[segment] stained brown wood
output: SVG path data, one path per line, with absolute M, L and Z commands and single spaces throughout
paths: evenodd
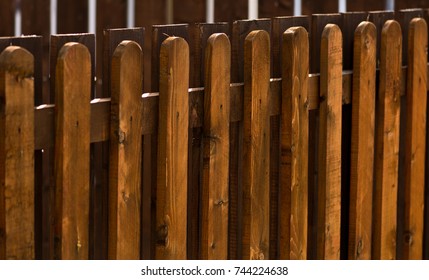
M 235 21 L 235 20 L 244 19 L 248 18 L 248 0 L 239 0 L 232 2 L 229 0 L 216 0 L 215 3 L 215 22 L 227 22 L 231 23 Z
M 198 23 L 206 21 L 206 1 L 188 0 L 173 0 L 173 5 L 174 9 L 173 14 L 173 23 Z
M 402 32 L 399 23 L 390 19 L 385 24 L 382 31 L 380 57 L 380 61 L 379 90 L 377 99 L 376 120 L 375 163 L 374 179 L 375 183 L 374 187 L 373 248 L 372 254 L 373 259 L 396 260 L 396 233 L 398 177 L 399 145 L 400 121 L 400 94 L 401 84 Z
M 87 259 L 89 247 L 88 241 L 89 207 L 89 177 L 90 119 L 91 69 L 91 61 L 90 54 L 87 48 L 81 44 L 75 43 L 68 43 L 61 48 L 58 57 L 56 72 L 56 93 L 55 122 L 56 129 L 55 152 L 56 206 L 55 237 L 56 241 L 55 258 L 60 259 Z
M 410 24 L 408 49 L 409 65 L 407 80 L 407 114 L 405 163 L 405 215 L 404 250 L 404 258 L 409 259 L 421 259 L 423 251 L 423 222 L 425 171 L 426 116 L 427 96 L 427 55 L 426 51 L 428 34 L 427 25 L 424 19 L 413 19 Z
M 374 11 L 385 10 L 385 1 L 379 1 L 365 0 L 355 1 L 351 0 L 347 0 L 346 4 L 347 10 L 348 11 Z
M 228 220 L 229 198 L 229 134 L 230 104 L 229 99 L 230 63 L 231 49 L 228 37 L 224 34 L 217 33 L 210 36 L 207 43 L 206 56 L 206 86 L 204 100 L 205 113 L 204 120 L 203 164 L 202 217 L 201 233 L 202 237 L 201 254 L 203 259 L 226 259 L 228 254 Z
M 307 255 L 308 183 L 308 99 L 309 48 L 308 32 L 302 27 L 291 27 L 283 34 L 283 70 L 282 79 L 281 136 L 280 197 L 279 208 L 280 214 L 280 259 L 306 259 Z
M 14 34 L 14 29 L 15 21 L 14 23 L 15 7 L 15 3 L 11 1 L 2 1 L 0 4 L 0 32 L 0 36 L 13 36 Z
M 64 0 L 57 0 L 57 30 L 58 34 L 73 33 L 82 33 L 88 31 L 88 4 L 87 0 L 76 0 L 72 1 Z
M 267 259 L 269 255 L 269 148 L 269 104 L 270 52 L 269 34 L 265 31 L 252 31 L 246 38 L 244 48 L 244 83 L 245 91 L 244 93 L 243 122 L 243 240 L 242 255 L 243 259 Z
M 302 14 L 304 15 L 321 14 L 334 13 L 338 12 L 338 1 L 332 0 L 325 1 L 311 0 L 302 0 Z
M 393 20 L 394 18 L 394 12 L 390 11 L 378 11 L 373 12 L 369 12 L 368 15 L 368 21 L 372 22 L 376 27 L 377 33 L 377 42 L 381 42 L 382 32 L 385 23 L 389 20 Z M 377 68 L 381 67 L 380 66 L 380 59 L 381 61 L 380 54 L 381 44 L 377 44 Z
M 424 0 L 406 0 L 408 1 L 402 0 L 396 0 L 395 3 L 395 9 L 397 10 L 415 8 L 429 8 L 429 4 Z
M 141 48 L 135 41 L 123 41 L 116 49 L 113 55 L 111 80 L 112 84 L 111 115 L 109 183 L 109 259 L 140 259 L 140 234 L 141 180 L 140 176 L 141 168 L 141 155 L 142 139 L 141 135 L 142 107 L 141 93 L 143 81 L 142 77 L 143 57 Z
M 321 101 L 319 107 L 320 115 L 319 138 L 319 153 L 318 208 L 318 243 L 317 258 L 322 259 L 340 259 L 341 190 L 341 151 L 342 95 L 342 36 L 341 31 L 337 25 L 332 24 L 328 24 L 325 28 L 322 34 L 321 50 L 320 93 Z
M 33 77 L 34 71 L 34 58 L 27 50 L 14 46 L 10 46 L 3 51 L 0 56 L 0 97 L 2 101 L 2 111 L 0 117 L 0 229 L 0 259 L 35 259 L 35 254 L 34 185 L 34 85 Z
M 183 38 L 175 37 L 168 37 L 161 46 L 160 61 L 160 85 L 158 149 L 157 202 L 157 234 L 156 259 L 186 259 L 187 253 L 187 224 L 186 220 L 187 214 L 187 183 L 188 179 L 187 172 L 188 151 L 182 147 L 187 147 L 188 140 L 189 110 L 188 90 L 189 82 L 189 46 Z
M 262 1 L 259 1 L 259 5 L 258 9 L 259 13 L 259 18 L 271 18 L 277 16 L 292 16 L 294 12 L 294 1 L 292 0 L 266 0 Z
M 375 25 L 366 21 L 359 24 L 355 32 L 354 47 L 354 64 L 352 104 L 351 158 L 350 185 L 350 196 L 349 245 L 349 259 L 371 259 L 372 214 L 373 192 L 374 135 L 375 117 L 376 70 L 376 32 Z

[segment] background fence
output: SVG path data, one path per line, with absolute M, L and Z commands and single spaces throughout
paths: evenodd
M 93 34 L 56 35 L 51 37 L 48 48 L 43 37 L 0 38 L 1 50 L 12 44 L 26 48 L 34 56 L 34 72 L 31 68 L 31 56 L 20 49 L 10 49 L 2 55 L 4 113 L 2 117 L 2 178 L 15 178 L 19 184 L 7 180 L 1 193 L 2 213 L 1 256 L 9 258 L 144 258 L 166 257 L 195 259 L 208 257 L 227 258 L 428 258 L 427 209 L 427 164 L 425 115 L 425 87 L 427 31 L 420 21 L 408 25 L 414 17 L 428 18 L 428 10 L 410 10 L 395 12 L 366 12 L 279 18 L 229 23 L 153 26 L 151 38 L 141 28 L 108 30 L 98 35 L 97 45 Z M 144 81 L 151 80 L 151 92 L 143 95 L 141 109 L 137 106 L 143 91 L 141 63 L 144 59 L 135 43 L 125 42 L 116 48 L 124 40 L 131 40 L 142 46 L 149 41 L 152 47 L 150 71 L 144 72 Z M 219 125 L 229 115 L 215 115 L 218 103 L 230 103 L 229 124 Z M 226 92 L 230 90 L 229 100 L 206 100 L 217 92 Z M 361 26 L 355 36 L 356 26 L 365 19 L 373 22 L 376 28 Z M 303 26 L 309 33 L 309 41 L 303 29 L 295 29 L 283 37 L 283 32 L 291 26 Z M 34 127 L 30 112 L 32 85 L 34 88 Z M 208 40 L 210 35 L 218 32 L 229 34 L 230 47 L 224 35 Z M 23 117 L 16 110 L 18 101 L 27 108 Z M 396 18 L 401 28 L 391 22 L 382 33 L 385 21 Z M 284 94 L 295 92 L 308 98 L 296 99 Z M 161 47 L 168 35 L 178 35 L 186 40 L 171 38 Z M 34 151 L 34 166 L 24 164 L 32 159 L 29 151 Z M 269 34 L 258 32 L 245 39 L 252 30 L 264 30 Z M 402 70 L 399 49 L 408 70 Z M 172 192 L 160 193 L 160 186 L 166 186 Z M 371 180 L 372 164 L 379 170 Z M 420 102 L 414 102 L 412 91 L 418 93 Z M 309 55 L 309 70 L 302 66 Z M 230 141 L 215 140 L 226 134 Z M 173 74 L 178 75 L 170 84 L 168 76 Z M 171 156 L 175 163 L 160 161 Z M 12 238 L 29 241 L 23 245 Z M 30 196 L 34 186 L 34 207 Z M 223 155 L 222 160 L 212 159 L 215 155 Z M 34 243 L 32 233 L 32 216 L 34 220 Z M 379 69 L 377 83 L 374 65 Z M 228 48 L 232 64 L 228 67 Z M 170 103 L 180 108 L 167 109 Z M 21 190 L 9 186 L 27 186 Z M 190 47 L 187 55 L 185 40 Z M 77 92 L 86 96 L 74 97 Z M 7 244 L 21 244 L 14 248 Z

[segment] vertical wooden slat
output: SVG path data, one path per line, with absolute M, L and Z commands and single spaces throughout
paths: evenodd
M 352 106 L 351 156 L 350 187 L 349 255 L 349 259 L 371 259 L 372 210 L 374 146 L 375 99 L 376 83 L 376 30 L 374 24 L 367 22 L 362 22 L 357 28 L 355 32 L 354 47 L 354 60 Z
M 427 25 L 424 19 L 413 19 L 410 24 L 409 36 L 408 53 L 409 62 L 407 76 L 407 117 L 405 153 L 405 216 L 404 251 L 404 258 L 409 259 L 422 259 L 423 247 L 423 225 L 424 205 L 425 165 L 426 123 L 427 89 L 427 38 L 428 34 Z
M 112 61 L 111 94 L 111 117 L 109 183 L 109 259 L 140 259 L 140 221 L 141 191 L 140 184 L 141 160 L 142 124 L 142 103 L 141 98 L 143 81 L 142 76 L 142 50 L 136 42 L 130 41 L 123 41 L 115 50 Z
M 206 18 L 206 1 L 192 0 L 173 0 L 174 11 L 173 14 L 173 23 L 196 23 L 205 22 Z
M 281 135 L 280 200 L 279 204 L 280 218 L 280 251 L 279 258 L 284 259 L 307 259 L 307 253 L 308 187 L 308 132 L 309 127 L 308 116 L 308 96 L 309 50 L 308 32 L 302 27 L 291 27 L 283 34 L 283 61 L 282 78 Z
M 87 48 L 81 44 L 75 43 L 68 43 L 61 48 L 58 57 L 56 72 L 56 103 L 55 110 L 56 130 L 55 153 L 56 201 L 56 215 L 55 258 L 68 259 L 87 259 L 89 247 L 88 240 L 89 209 L 90 137 L 90 105 L 91 83 L 91 61 L 90 54 Z
M 215 22 L 227 22 L 231 23 L 235 21 L 235 20 L 246 19 L 248 15 L 248 0 L 239 0 L 235 1 L 225 0 L 215 0 Z
M 392 260 L 396 259 L 396 229 L 398 178 L 398 163 L 400 123 L 400 102 L 402 54 L 402 32 L 399 23 L 390 19 L 385 24 L 382 31 L 380 55 L 380 61 L 379 90 L 377 99 L 376 120 L 375 161 L 374 177 L 375 183 L 374 188 L 373 245 L 373 259 L 379 259 Z
M 323 1 L 315 0 L 302 0 L 302 14 L 305 15 L 319 14 L 334 13 L 338 12 L 338 0 L 327 0 Z
M 88 31 L 88 0 L 76 0 L 72 1 L 66 0 L 57 0 L 57 30 L 58 34 L 73 33 L 82 33 Z
M 395 0 L 395 9 L 397 10 L 415 8 L 429 8 L 429 5 L 427 1 L 425 0 Z
M 338 26 L 333 24 L 328 24 L 325 28 L 322 34 L 321 50 L 320 95 L 321 100 L 319 109 L 320 113 L 319 142 L 319 169 L 318 192 L 318 253 L 317 257 L 320 259 L 340 259 L 341 190 L 341 150 L 342 106 L 342 33 Z
M 34 67 L 34 57 L 26 50 L 20 47 L 10 46 L 0 54 L 0 97 L 2 101 L 2 106 L 0 118 L 0 233 L 0 259 L 34 259 L 35 251 L 34 234 L 35 230 L 34 215 L 34 144 L 34 83 L 33 79 Z
M 372 22 L 376 27 L 377 33 L 377 42 L 381 42 L 382 32 L 385 23 L 389 20 L 393 20 L 394 18 L 394 12 L 390 11 L 377 11 L 373 12 L 369 12 L 368 15 L 368 21 Z M 380 54 L 381 44 L 377 44 L 377 67 L 379 67 L 380 61 Z
M 384 0 L 379 1 L 367 0 L 362 0 L 358 1 L 352 0 L 347 0 L 346 3 L 347 7 L 347 11 L 371 11 L 384 10 L 386 5 Z
M 188 150 L 182 148 L 187 146 L 188 140 L 189 105 L 188 97 L 189 75 L 189 46 L 183 38 L 175 37 L 168 37 L 161 46 L 160 65 L 159 135 L 158 144 L 158 172 L 157 179 L 158 183 L 157 196 L 157 234 L 156 259 L 185 259 L 187 255 L 187 206 L 187 170 Z
M 259 18 L 271 18 L 277 16 L 289 16 L 293 15 L 294 11 L 294 1 L 292 0 L 259 0 L 258 2 L 259 6 L 258 8 L 259 14 Z
M 14 34 L 14 28 L 15 24 L 14 20 L 15 10 L 15 6 L 16 4 L 12 1 L 1 1 L 0 6 L 0 36 L 13 36 Z
M 203 259 L 226 259 L 228 254 L 228 220 L 229 198 L 229 133 L 230 111 L 229 93 L 230 87 L 230 63 L 231 49 L 228 37 L 224 34 L 219 33 L 211 35 L 207 43 L 206 56 L 206 81 L 204 101 L 205 112 L 204 121 L 203 166 L 202 215 L 201 236 L 202 234 L 201 254 Z
M 242 255 L 243 259 L 269 259 L 269 254 L 269 149 L 270 145 L 269 140 L 269 101 L 268 97 L 269 91 L 270 67 L 270 41 L 268 32 L 262 31 L 252 31 L 246 38 L 244 48 L 244 89 L 243 145 L 243 240 Z

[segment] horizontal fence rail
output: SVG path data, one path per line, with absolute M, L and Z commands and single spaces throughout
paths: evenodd
M 109 29 L 97 38 L 92 34 L 52 35 L 47 49 L 41 36 L 0 37 L 0 182 L 0 258 L 7 259 L 425 259 L 429 257 L 427 114 L 428 62 L 427 54 L 429 10 L 415 9 L 395 12 L 366 12 L 235 21 L 231 28 L 228 23 L 202 24 L 156 25 L 149 36 L 143 28 Z M 152 44 L 151 60 L 153 67 L 146 71 L 146 43 Z M 150 91 L 144 86 L 147 79 L 151 81 Z M 49 68 L 43 57 L 50 57 Z

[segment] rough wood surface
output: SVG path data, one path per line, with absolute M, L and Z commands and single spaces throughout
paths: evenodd
M 89 218 L 90 144 L 90 105 L 91 83 L 91 60 L 89 50 L 80 43 L 68 43 L 60 49 L 56 69 L 56 91 L 55 122 L 56 130 L 55 149 L 56 209 L 55 232 L 55 259 L 87 259 L 89 251 L 89 241 L 88 232 Z
M 377 100 L 376 119 L 375 162 L 374 177 L 375 182 L 374 189 L 374 212 L 373 251 L 372 253 L 373 259 L 396 260 L 396 233 L 398 177 L 400 118 L 400 94 L 401 84 L 402 32 L 399 23 L 390 19 L 385 24 L 383 28 L 381 38 L 379 88 Z
M 375 121 L 376 70 L 376 30 L 374 24 L 366 21 L 359 24 L 355 32 L 354 47 L 354 64 L 352 104 L 351 155 L 350 171 L 349 238 L 349 259 L 371 259 L 372 214 L 373 194 L 374 131 Z
M 280 222 L 280 259 L 307 259 L 307 251 L 308 191 L 308 93 L 309 49 L 308 32 L 302 27 L 291 27 L 283 34 L 283 71 L 282 78 L 281 137 L 280 194 L 279 210 Z
M 269 97 L 270 61 L 270 45 L 268 32 L 264 31 L 252 31 L 246 38 L 244 48 L 244 85 L 243 144 L 243 240 L 242 255 L 243 259 L 269 259 L 269 254 L 269 150 L 270 146 L 269 139 Z
M 187 169 L 188 151 L 183 147 L 187 147 L 188 139 L 189 111 L 188 89 L 189 83 L 189 46 L 183 38 L 175 37 L 169 37 L 162 43 L 160 57 L 160 84 L 158 158 L 157 193 L 157 223 L 156 228 L 157 232 L 156 259 L 186 259 L 187 255 L 187 188 L 188 174 Z
M 341 152 L 342 110 L 342 33 L 338 26 L 333 24 L 327 24 L 322 34 L 321 50 L 320 83 L 320 97 L 321 99 L 319 107 L 320 114 L 319 137 L 319 154 L 318 207 L 318 243 L 317 258 L 322 259 L 340 259 L 341 199 Z
M 34 84 L 33 78 L 34 70 L 34 58 L 27 50 L 14 46 L 10 46 L 3 51 L 0 56 L 0 97 L 2 101 L 2 107 L 0 117 L 0 230 L 0 259 L 35 259 L 35 238 L 34 161 Z
M 229 133 L 230 105 L 229 98 L 230 63 L 231 49 L 228 37 L 224 34 L 213 34 L 208 40 L 206 52 L 206 86 L 204 100 L 205 113 L 204 120 L 203 165 L 202 216 L 202 237 L 201 254 L 203 259 L 226 259 L 228 254 L 228 220 L 229 198 Z
M 111 128 L 110 145 L 109 186 L 109 259 L 140 259 L 140 243 L 141 177 L 141 156 L 142 139 L 141 135 L 142 109 L 142 102 L 141 95 L 143 81 L 142 77 L 143 57 L 140 45 L 133 41 L 124 41 L 118 45 L 113 55 L 111 78 Z

